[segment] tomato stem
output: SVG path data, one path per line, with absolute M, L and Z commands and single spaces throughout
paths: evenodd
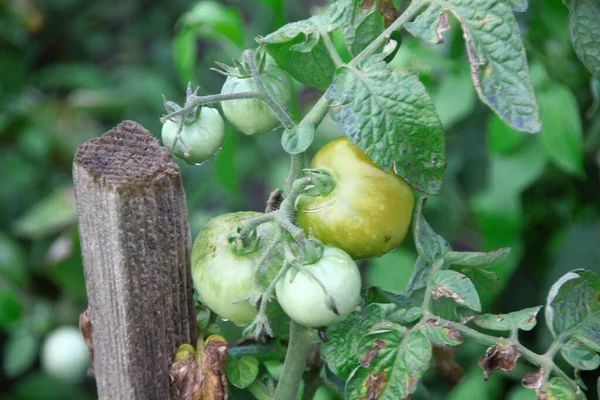
M 305 327 L 291 320 L 290 329 L 290 336 L 284 364 L 282 374 L 276 389 L 274 398 L 278 400 L 296 400 L 298 391 L 303 375 L 309 354 L 312 347 L 311 332 L 310 328 Z
M 187 104 L 183 107 L 179 109 L 161 117 L 160 121 L 163 123 L 170 119 L 188 113 L 198 107 L 206 104 L 215 103 L 223 101 L 256 98 L 262 98 L 262 95 L 256 91 L 246 91 L 248 92 L 243 92 L 227 94 L 215 94 L 203 96 L 198 96 L 192 95 L 186 102 Z
M 253 50 L 245 50 L 242 55 L 242 59 L 248 66 L 256 87 L 257 91 L 260 95 L 260 99 L 264 101 L 272 112 L 286 129 L 293 129 L 296 125 L 285 109 L 277 102 L 262 81 L 258 68 L 255 62 L 255 54 Z

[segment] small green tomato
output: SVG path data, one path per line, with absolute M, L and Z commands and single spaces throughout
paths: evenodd
M 258 241 L 258 249 L 252 253 L 241 255 L 237 254 L 228 241 L 228 235 L 236 230 L 245 220 L 262 215 L 257 212 L 239 212 L 224 214 L 210 220 L 194 241 L 192 252 L 192 275 L 194 286 L 198 293 L 200 301 L 222 318 L 229 320 L 239 326 L 249 325 L 257 314 L 256 308 L 248 301 L 253 280 L 253 275 L 258 261 L 262 254 L 261 249 L 265 248 L 275 236 L 273 223 L 264 223 L 257 228 Z M 281 256 L 274 253 L 272 258 L 267 261 L 271 267 L 265 280 L 270 281 L 275 275 L 282 264 Z
M 300 324 L 309 327 L 324 327 L 344 319 L 360 304 L 361 277 L 357 266 L 350 256 L 342 250 L 333 246 L 325 246 L 322 257 L 315 263 L 302 266 L 299 270 L 291 269 L 276 283 L 276 291 L 277 299 L 283 309 L 290 318 Z M 338 313 L 333 312 L 331 299 L 333 299 Z
M 224 120 L 216 109 L 206 107 L 202 107 L 197 117 L 194 121 L 184 124 L 181 134 L 182 141 L 178 140 L 173 149 L 173 145 L 175 142 L 179 124 L 168 119 L 163 125 L 162 132 L 162 140 L 165 147 L 173 150 L 173 154 L 191 164 L 200 164 L 214 157 L 222 147 L 225 134 Z M 186 150 L 184 143 L 188 148 L 188 156 L 186 156 Z
M 240 131 L 247 135 L 261 134 L 273 130 L 279 123 L 278 119 L 272 112 L 265 102 L 259 99 L 241 99 L 237 100 L 228 100 L 221 103 L 223 112 L 226 118 Z M 285 108 L 289 106 L 291 88 L 287 74 L 275 64 L 267 63 L 264 70 L 260 74 L 262 81 L 267 89 L 273 96 L 276 101 Z M 221 94 L 231 94 L 252 91 L 256 90 L 256 86 L 252 77 L 244 78 L 229 76 L 222 88 Z

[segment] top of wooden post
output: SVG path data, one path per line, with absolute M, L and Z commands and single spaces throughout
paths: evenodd
M 94 177 L 102 180 L 102 184 L 117 189 L 124 185 L 146 185 L 162 178 L 166 175 L 179 175 L 179 167 L 172 162 L 168 149 L 159 145 L 157 140 L 150 132 L 137 122 L 131 121 L 124 121 L 100 137 L 92 139 L 80 146 L 76 152 L 74 162 L 84 168 Z

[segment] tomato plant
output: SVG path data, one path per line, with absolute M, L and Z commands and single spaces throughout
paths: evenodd
M 344 251 L 332 246 L 327 246 L 319 260 L 311 264 L 306 264 L 297 269 L 290 269 L 277 283 L 276 290 L 277 298 L 284 311 L 289 315 L 291 319 L 302 325 L 310 327 L 324 327 L 344 319 L 360 304 L 361 300 L 360 296 L 361 280 L 359 271 L 354 261 Z
M 394 64 L 406 49 L 398 33 L 403 28 L 416 38 L 439 44 L 448 24 L 447 13 L 453 14 L 463 30 L 474 89 L 479 97 L 497 116 L 499 123 L 516 131 L 536 133 L 541 130 L 540 113 L 513 8 L 524 8 L 514 2 L 413 0 L 401 13 L 389 2 L 334 1 L 308 20 L 290 23 L 269 34 L 257 37 L 258 50 L 245 50 L 232 67 L 220 63 L 218 72 L 228 76 L 220 94 L 199 96 L 189 88 L 183 108 L 168 102 L 166 118 L 188 118 L 202 105 L 219 102 L 227 119 L 244 134 L 255 135 L 282 125 L 281 146 L 290 156 L 290 170 L 281 188 L 271 193 L 265 213 L 226 214 L 210 221 L 195 241 L 193 264 L 194 283 L 200 300 L 216 314 L 246 328 L 244 333 L 247 340 L 288 346 L 280 373 L 252 344 L 231 347 L 227 377 L 237 388 L 245 388 L 258 399 L 292 400 L 298 397 L 308 357 L 318 336 L 322 341 L 321 354 L 326 365 L 318 374 L 324 385 L 333 380 L 337 391 L 347 399 L 403 399 L 416 395 L 417 384 L 431 366 L 448 361 L 433 351 L 459 345 L 468 339 L 490 346 L 479 362 L 486 380 L 494 370 L 513 371 L 519 356 L 540 369 L 525 376 L 523 386 L 535 390 L 538 398 L 582 398 L 582 387 L 579 375 L 571 376 L 555 360 L 558 350 L 575 370 L 594 370 L 600 366 L 597 343 L 600 279 L 595 272 L 580 269 L 567 273 L 552 288 L 546 302 L 546 322 L 553 340 L 545 354 L 533 353 L 519 339 L 519 331 L 533 329 L 540 306 L 502 314 L 492 314 L 479 294 L 500 280 L 491 268 L 510 259 L 510 247 L 486 252 L 456 251 L 423 217 L 424 195 L 414 207 L 413 190 L 433 197 L 441 193 L 447 163 L 444 126 L 434 102 L 418 75 Z M 404 291 L 396 293 L 373 286 L 362 290 L 361 272 L 353 260 L 378 257 L 398 249 L 407 233 L 411 221 L 416 260 Z M 287 112 L 290 100 L 288 75 L 307 86 L 324 92 L 303 117 L 296 119 Z M 344 136 L 319 148 L 308 169 L 305 158 L 326 115 L 334 121 Z M 276 299 L 291 321 L 282 334 L 265 310 Z M 566 91 L 548 93 L 542 104 L 559 104 Z M 258 377 L 261 361 L 276 382 L 265 383 Z M 563 161 L 561 149 L 554 145 L 552 154 L 567 171 L 577 170 Z M 520 197 L 522 188 L 521 178 L 515 176 L 519 190 L 510 189 Z M 509 153 L 518 138 L 500 148 Z M 588 60 L 586 52 L 578 49 L 580 57 Z M 479 203 L 489 207 L 485 195 Z
M 407 233 L 412 214 L 414 202 L 412 190 L 405 181 L 394 173 L 382 170 L 345 137 L 330 142 L 319 150 L 313 159 L 310 168 L 325 171 L 328 175 L 326 179 L 331 179 L 333 188 L 324 189 L 330 193 L 300 196 L 297 205 L 297 222 L 308 234 L 312 234 L 325 243 L 334 245 L 344 250 L 354 258 L 368 258 L 380 256 L 398 247 Z

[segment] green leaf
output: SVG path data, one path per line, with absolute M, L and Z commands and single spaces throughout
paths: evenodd
M 368 398 L 384 400 L 394 400 L 407 398 L 415 391 L 418 381 L 429 367 L 432 354 L 432 347 L 430 342 L 420 331 L 412 331 L 406 334 L 406 328 L 393 324 L 388 324 L 388 328 L 381 328 L 365 336 L 359 343 L 359 357 L 361 364 L 352 374 L 346 384 L 346 399 L 358 399 Z
M 382 33 L 385 28 L 384 19 L 379 10 L 379 6 L 380 0 L 368 2 L 363 0 L 349 0 L 349 3 L 344 14 L 342 25 L 342 31 L 346 47 L 352 56 L 356 56 L 374 40 L 378 36 Z
M 310 123 L 303 123 L 291 129 L 286 129 L 283 133 L 281 140 L 282 146 L 285 151 L 290 154 L 296 154 L 304 152 L 313 142 L 315 131 L 314 126 Z
M 440 42 L 441 30 L 446 24 L 446 16 L 442 13 L 449 10 L 459 21 L 463 30 L 475 88 L 481 100 L 491 108 L 508 124 L 515 129 L 531 133 L 540 132 L 541 126 L 534 91 L 530 80 L 526 56 L 517 22 L 512 13 L 510 2 L 502 0 L 433 0 L 429 8 L 406 27 L 412 34 L 434 43 Z
M 529 331 L 534 328 L 537 322 L 536 315 L 543 306 L 539 306 L 521 310 L 507 314 L 502 314 L 498 315 L 492 314 L 485 314 L 477 316 L 473 321 L 473 323 L 485 329 L 500 331 L 508 331 L 518 329 Z
M 600 2 L 597 0 L 577 0 L 568 2 L 569 10 L 569 29 L 572 44 L 577 55 L 580 60 L 595 77 L 600 77 Z
M 425 197 L 421 197 L 419 200 L 415 209 L 413 220 L 413 236 L 418 254 L 425 259 L 424 261 L 434 262 L 442 257 L 452 249 L 446 240 L 435 232 L 427 222 L 422 214 L 426 199 Z
M 74 194 L 72 188 L 56 189 L 49 195 L 37 203 L 23 215 L 14 222 L 13 227 L 15 233 L 19 236 L 35 239 L 39 239 L 43 237 L 57 232 L 66 227 L 75 223 L 77 219 L 77 215 Z
M 464 341 L 464 339 L 457 330 L 450 326 L 446 326 L 426 325 L 420 328 L 420 330 L 431 342 L 441 346 L 449 345 L 450 346 L 456 346 L 462 344 Z
M 229 381 L 235 386 L 242 389 L 247 387 L 255 381 L 258 375 L 259 369 L 259 362 L 255 357 L 249 356 L 244 356 L 239 359 L 232 357 L 228 357 L 226 365 L 226 374 Z
M 359 361 L 356 355 L 359 339 L 363 337 L 371 328 L 374 324 L 383 321 L 384 312 L 382 308 L 375 304 L 371 304 L 359 312 L 354 312 L 345 320 L 327 327 L 326 334 L 328 341 L 322 344 L 321 353 L 329 368 L 333 372 L 341 379 L 346 380 L 352 371 L 359 366 Z
M 492 267 L 500 263 L 506 259 L 510 252 L 510 248 L 503 248 L 487 253 L 477 252 L 457 252 L 453 251 L 449 252 L 444 255 L 444 261 L 449 264 L 457 264 L 462 266 L 479 267 L 487 268 Z
M 16 241 L 6 234 L 0 231 L 0 280 L 3 279 L 22 286 L 25 285 L 28 280 L 28 274 L 27 267 L 23 250 Z
M 22 332 L 17 332 L 8 339 L 4 346 L 3 368 L 8 378 L 14 378 L 24 373 L 32 366 L 36 359 L 38 353 L 39 347 L 38 339 L 29 332 L 21 331 Z
M 460 267 L 454 267 L 453 269 L 461 273 L 469 278 L 473 283 L 478 292 L 491 292 L 498 288 L 499 278 L 496 273 L 486 270 L 482 268 Z
M 221 39 L 225 39 L 232 43 L 238 48 L 242 48 L 245 36 L 243 19 L 241 11 L 236 7 L 227 7 L 215 1 L 203 1 L 195 3 L 189 11 L 183 14 L 178 22 L 183 28 L 193 30 L 198 36 L 212 39 L 216 38 Z
M 196 33 L 189 29 L 184 29 L 177 34 L 173 39 L 172 48 L 175 65 L 180 82 L 185 86 L 189 82 L 194 81 L 194 72 L 196 64 L 197 54 L 197 46 L 196 42 L 197 38 Z
M 584 344 L 576 340 L 569 340 L 561 346 L 561 354 L 570 365 L 575 368 L 581 370 L 596 370 L 600 365 L 600 355 L 586 347 Z
M 555 84 L 539 94 L 540 111 L 542 120 L 544 124 L 539 138 L 550 158 L 559 168 L 568 173 L 579 176 L 584 176 L 583 163 L 583 135 L 578 104 L 576 99 L 571 90 L 563 85 Z
M 434 299 L 438 299 L 441 297 L 448 297 L 458 304 L 477 312 L 481 311 L 481 306 L 478 294 L 471 280 L 461 273 L 451 270 L 443 270 L 437 272 L 433 278 L 434 287 L 432 289 Z
M 363 295 L 364 299 L 367 304 L 375 303 L 384 304 L 394 304 L 398 306 L 406 309 L 411 308 L 413 304 L 410 298 L 403 294 L 396 293 L 384 290 L 382 288 L 373 286 L 366 289 Z
M 591 271 L 581 270 L 576 270 L 563 275 L 551 288 L 548 295 L 545 315 L 548 326 L 554 337 L 561 335 L 567 335 L 578 340 L 586 346 L 595 351 L 600 352 L 600 276 Z
M 257 43 L 264 45 L 269 53 L 275 60 L 278 65 L 303 84 L 325 90 L 332 81 L 336 67 L 323 42 L 321 36 L 326 34 L 338 28 L 341 24 L 340 16 L 344 10 L 342 2 L 331 4 L 324 12 L 308 19 L 287 24 L 276 31 L 264 37 L 260 36 L 256 38 Z
M 574 391 L 571 388 L 568 383 L 561 378 L 555 377 L 550 379 L 547 387 L 545 391 L 544 391 L 546 395 L 545 399 L 550 400 L 575 400 L 576 398 Z
M 20 301 L 17 297 L 10 293 L 5 291 L 0 291 L 0 329 L 7 330 L 13 329 L 18 325 L 21 320 L 23 309 L 23 307 Z
M 389 70 L 387 64 L 379 61 L 376 55 L 357 67 L 345 66 L 339 69 L 326 95 L 331 102 L 330 115 L 339 125 L 345 135 L 379 166 L 386 171 L 392 170 L 402 177 L 414 188 L 425 193 L 436 194 L 440 191 L 446 162 L 444 136 L 442 126 L 432 101 L 425 88 L 416 75 L 400 70 Z

